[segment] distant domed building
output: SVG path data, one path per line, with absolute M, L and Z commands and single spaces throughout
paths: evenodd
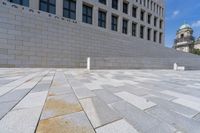
M 200 49 L 200 36 L 199 36 L 195 43 L 194 48 L 196 49 Z
M 173 46 L 176 50 L 186 52 L 192 52 L 192 50 L 194 47 L 194 42 L 195 40 L 193 36 L 193 29 L 189 26 L 191 25 L 185 24 L 181 26 L 178 30 L 176 34 L 176 38 L 174 42 L 174 46 Z

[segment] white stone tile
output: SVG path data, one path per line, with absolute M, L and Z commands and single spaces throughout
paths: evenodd
M 172 101 L 175 103 L 180 104 L 182 105 L 190 108 L 196 110 L 200 112 L 200 102 L 191 101 L 187 99 L 186 99 L 179 98 Z
M 43 107 L 44 103 L 46 99 L 46 97 L 48 93 L 48 91 L 43 91 L 41 92 L 29 93 L 25 98 L 20 101 L 20 103 L 18 103 L 14 109 L 21 109 L 26 108 L 39 107 Z
M 114 94 L 118 96 L 127 102 L 133 105 L 142 110 L 144 110 L 152 107 L 156 105 L 156 104 L 150 101 L 146 100 L 146 99 L 132 94 L 124 91 L 122 92 L 116 93 Z
M 138 131 L 136 129 L 123 119 L 118 121 L 117 121 L 106 125 L 102 127 L 96 129 L 96 132 L 99 133 L 138 133 Z
M 15 110 L 10 112 L 1 120 L 0 121 L 0 132 L 5 133 L 34 133 L 37 123 L 38 122 L 41 111 L 42 108 L 38 107 L 34 108 L 18 110 Z
M 173 97 L 184 99 L 189 101 L 198 102 L 200 103 L 200 98 L 195 97 L 190 95 L 188 95 L 181 93 L 176 92 L 167 90 L 160 92 L 168 95 L 173 96 L 175 96 Z

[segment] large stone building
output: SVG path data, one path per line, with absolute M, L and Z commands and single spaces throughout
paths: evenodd
M 186 24 L 183 25 L 178 29 L 176 34 L 176 38 L 174 42 L 174 46 L 173 46 L 176 50 L 189 53 L 192 53 L 193 49 L 200 49 L 200 39 L 199 37 L 196 41 L 195 38 L 193 36 L 193 30 L 190 25 Z
M 130 57 L 125 60 L 131 60 L 134 62 L 128 62 L 126 66 L 132 66 L 137 65 L 136 68 L 165 68 L 171 68 L 174 62 L 183 62 L 180 58 L 193 58 L 197 59 L 197 57 L 189 54 L 184 54 L 168 48 L 164 48 L 164 18 L 165 6 L 163 0 L 8 0 L 10 1 L 0 0 L 0 66 L 3 67 L 85 67 L 86 65 L 87 57 L 108 57 L 122 59 Z M 190 60 L 190 63 L 186 63 L 192 64 L 191 61 L 195 63 L 198 61 Z M 113 62 L 108 65 L 112 66 Z M 178 61 L 175 59 L 179 57 Z

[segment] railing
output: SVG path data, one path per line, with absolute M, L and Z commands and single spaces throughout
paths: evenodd
M 174 42 L 176 44 L 180 42 L 186 42 L 190 43 L 194 41 L 196 39 L 193 37 L 185 37 L 183 38 L 175 39 Z

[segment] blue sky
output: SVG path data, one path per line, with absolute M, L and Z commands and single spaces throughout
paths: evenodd
M 166 16 L 165 35 L 165 44 L 167 47 L 171 47 L 173 45 L 173 41 L 175 38 L 176 32 L 179 27 L 185 22 L 190 25 L 191 25 L 194 31 L 194 37 L 196 37 L 200 36 L 200 0 L 165 0 L 166 2 Z

